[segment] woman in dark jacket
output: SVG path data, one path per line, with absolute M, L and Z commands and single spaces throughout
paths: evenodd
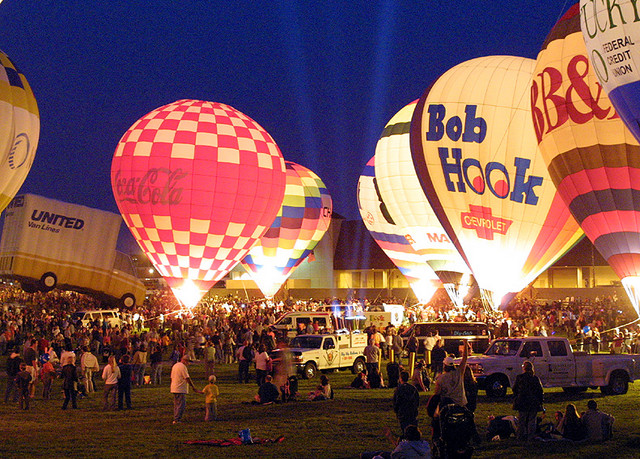
M 543 411 L 543 389 L 540 380 L 534 373 L 533 363 L 529 361 L 525 361 L 522 366 L 523 372 L 517 376 L 512 390 L 515 396 L 513 409 L 519 411 L 518 420 L 518 438 L 521 440 L 533 440 L 536 434 L 537 420 L 537 412 Z

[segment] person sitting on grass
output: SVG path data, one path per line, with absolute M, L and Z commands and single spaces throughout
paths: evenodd
M 587 403 L 588 410 L 582 414 L 581 420 L 587 432 L 587 437 L 589 441 L 601 441 L 610 439 L 612 436 L 612 426 L 614 421 L 614 417 L 598 410 L 597 403 L 595 400 L 589 400 Z
M 585 439 L 587 434 L 585 427 L 582 422 L 574 404 L 568 404 L 566 408 L 565 414 L 558 428 L 564 438 L 574 441 L 580 441 Z
M 361 371 L 355 378 L 352 382 L 351 385 L 352 388 L 363 389 L 371 389 L 370 384 L 367 378 L 367 374 L 366 371 Z
M 273 403 L 278 401 L 280 395 L 277 387 L 272 382 L 272 376 L 268 374 L 265 378 L 265 382 L 261 385 L 255 398 L 254 404 L 268 404 Z
M 315 390 L 309 393 L 308 399 L 311 401 L 319 401 L 328 400 L 332 398 L 332 391 L 327 375 L 322 375 L 320 379 L 320 383 Z
M 395 449 L 390 452 L 386 451 L 366 452 L 361 454 L 360 459 L 367 459 L 379 458 L 387 459 L 404 458 L 431 459 L 432 457 L 429 441 L 422 439 L 422 433 L 416 425 L 408 425 L 405 429 L 403 435 L 399 437 L 393 435 L 388 427 L 385 426 L 384 433 Z

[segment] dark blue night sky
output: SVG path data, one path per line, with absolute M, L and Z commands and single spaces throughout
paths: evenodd
M 183 97 L 227 103 L 250 116 L 268 130 L 280 147 L 285 158 L 311 168 L 323 179 L 334 199 L 335 211 L 351 219 L 359 218 L 356 197 L 357 181 L 386 122 L 402 107 L 419 96 L 438 75 L 462 61 L 483 55 L 510 54 L 534 58 L 549 30 L 573 2 L 554 0 L 303 1 L 131 0 L 4 0 L 0 5 L 0 48 L 19 66 L 33 87 L 41 113 L 41 135 L 34 165 L 21 191 L 117 212 L 110 185 L 110 160 L 120 136 L 140 117 L 155 108 Z

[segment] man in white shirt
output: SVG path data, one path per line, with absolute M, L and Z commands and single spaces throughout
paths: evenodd
M 184 355 L 179 362 L 173 365 L 171 372 L 171 383 L 170 390 L 174 397 L 174 413 L 173 424 L 176 424 L 180 422 L 186 408 L 186 396 L 189 386 L 197 393 L 202 393 L 193 384 L 189 375 L 187 367 L 191 360 L 187 355 Z
M 84 383 L 86 392 L 90 393 L 95 391 L 95 388 L 93 380 L 93 373 L 99 370 L 99 365 L 96 356 L 92 354 L 87 346 L 83 346 L 83 353 L 81 357 L 81 370 L 84 376 Z

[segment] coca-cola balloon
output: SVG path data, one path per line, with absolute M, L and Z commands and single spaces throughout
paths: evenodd
M 180 100 L 154 110 L 137 121 L 121 138 L 112 161 L 111 180 L 115 199 L 125 221 L 141 248 L 184 306 L 193 307 L 207 291 L 236 265 L 271 225 L 281 205 L 285 188 L 285 169 L 284 160 L 276 144 L 269 134 L 252 119 L 228 105 L 198 100 Z

